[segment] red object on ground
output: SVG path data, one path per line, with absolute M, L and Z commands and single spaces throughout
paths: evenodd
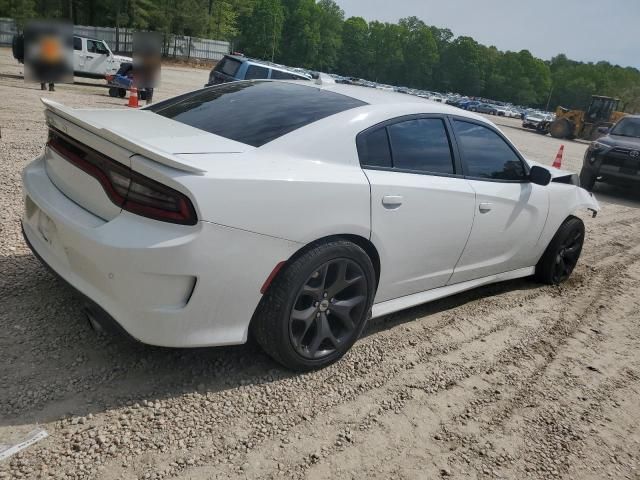
M 559 150 L 554 161 L 552 165 L 552 167 L 560 169 L 562 166 L 563 155 L 564 149 L 564 145 L 561 145 Z
M 129 99 L 127 106 L 136 108 L 139 107 L 138 98 L 138 93 L 137 88 L 133 85 L 132 85 L 129 91 L 130 92 Z

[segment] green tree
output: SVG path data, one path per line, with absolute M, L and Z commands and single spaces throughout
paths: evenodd
M 369 38 L 369 24 L 361 17 L 351 17 L 344 22 L 342 32 L 341 47 L 338 53 L 338 71 L 344 75 L 356 77 L 360 77 L 366 75 L 371 61 L 371 54 Z

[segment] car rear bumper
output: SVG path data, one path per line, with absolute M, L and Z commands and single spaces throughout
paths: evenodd
M 194 226 L 175 225 L 144 218 L 124 211 L 110 221 L 105 221 L 85 210 L 62 194 L 47 176 L 42 159 L 37 159 L 26 167 L 23 175 L 25 204 L 23 227 L 25 239 L 35 254 L 60 277 L 87 298 L 100 313 L 111 319 L 133 338 L 144 343 L 170 347 L 195 347 L 243 343 L 246 339 L 250 320 L 261 297 L 260 288 L 275 266 L 292 255 L 300 247 L 296 243 L 203 221 Z

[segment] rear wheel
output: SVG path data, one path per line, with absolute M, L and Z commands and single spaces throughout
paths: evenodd
M 577 263 L 581 253 L 585 236 L 585 230 L 584 223 L 579 218 L 571 216 L 560 227 L 545 251 L 536 268 L 536 278 L 543 283 L 554 285 L 560 284 L 569 278 Z
M 375 272 L 370 258 L 360 247 L 348 241 L 336 240 L 313 247 L 284 268 L 274 281 L 260 303 L 252 322 L 253 334 L 260 345 L 276 361 L 293 370 L 305 371 L 324 367 L 338 360 L 351 348 L 362 332 L 370 311 L 375 291 Z
M 593 191 L 596 181 L 597 177 L 594 173 L 589 171 L 582 167 L 580 174 L 580 186 L 588 191 Z

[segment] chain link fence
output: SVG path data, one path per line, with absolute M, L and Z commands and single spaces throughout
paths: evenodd
M 162 55 L 169 58 L 210 60 L 217 61 L 230 51 L 230 42 L 169 34 L 163 36 L 163 46 Z M 114 53 L 132 53 L 133 30 L 124 28 L 101 27 L 74 25 L 73 30 L 76 35 L 105 41 Z M 11 46 L 13 36 L 19 32 L 13 19 L 0 18 L 0 46 Z

